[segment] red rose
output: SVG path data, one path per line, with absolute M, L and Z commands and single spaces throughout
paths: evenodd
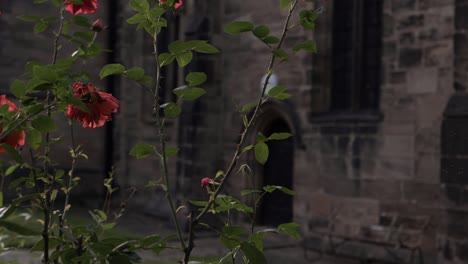
M 14 148 L 19 146 L 23 146 L 25 143 L 25 132 L 23 131 L 13 131 L 13 132 L 2 139 L 1 138 L 0 143 L 5 143 L 13 147 Z M 15 104 L 7 99 L 5 95 L 0 95 L 0 105 L 3 105 L 8 104 L 9 106 L 8 111 L 12 112 L 13 111 L 17 111 L 18 109 Z M 5 153 L 5 149 L 1 147 L 0 148 L 0 153 Z M 0 126 L 0 134 L 3 130 Z
M 98 8 L 98 0 L 82 0 L 83 4 L 80 5 L 71 3 L 67 0 L 65 0 L 65 10 L 74 15 L 83 14 L 90 14 L 95 13 L 95 12 Z
M 119 105 L 118 100 L 109 93 L 102 92 L 91 84 L 83 84 L 78 82 L 73 85 L 74 93 L 74 97 L 79 99 L 86 104 L 91 113 L 85 112 L 73 105 L 67 105 L 66 116 L 70 118 L 75 119 L 83 125 L 83 128 L 94 128 L 103 126 L 105 122 L 111 119 L 111 114 L 117 112 Z
M 179 0 L 178 2 L 174 4 L 174 8 L 177 9 L 182 6 L 183 3 L 182 0 Z M 159 0 L 160 4 L 163 4 L 167 2 L 169 0 Z
M 210 178 L 206 177 L 202 179 L 201 182 L 201 187 L 203 188 L 209 185 L 212 181 Z
M 178 3 L 175 3 L 174 8 L 177 9 L 183 5 L 183 1 L 181 0 L 179 0 Z

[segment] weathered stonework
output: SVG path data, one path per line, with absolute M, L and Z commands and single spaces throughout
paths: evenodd
M 327 11 L 318 18 L 314 34 L 295 26 L 284 44 L 288 50 L 295 42 L 313 37 L 318 45 L 318 54 L 299 53 L 286 62 L 275 72 L 281 84 L 286 85 L 292 97 L 285 102 L 273 102 L 265 107 L 248 140 L 248 145 L 254 142 L 256 133 L 265 131 L 279 121 L 283 122 L 294 135 L 293 164 L 289 164 L 292 187 L 297 193 L 293 201 L 291 221 L 299 222 L 305 235 L 316 227 L 326 227 L 330 222 L 330 208 L 338 208 L 342 211 L 341 232 L 352 232 L 359 226 L 375 224 L 382 213 L 422 214 L 431 216 L 431 226 L 424 237 L 424 251 L 427 263 L 463 263 L 467 262 L 468 198 L 468 162 L 466 158 L 468 147 L 467 89 L 468 85 L 468 0 L 387 0 L 383 1 L 381 72 L 379 107 L 375 113 L 347 113 L 340 115 L 329 112 L 331 89 L 333 7 L 335 1 L 317 0 L 314 7 L 323 6 Z M 222 26 L 234 20 L 250 20 L 258 24 L 269 24 L 273 35 L 280 35 L 283 12 L 278 9 L 276 0 L 249 1 L 185 0 L 180 20 L 179 37 L 183 39 L 204 38 L 222 50 L 221 55 L 204 55 L 196 57 L 196 63 L 177 73 L 180 86 L 188 71 L 206 71 L 209 77 L 204 98 L 197 103 L 184 103 L 182 117 L 168 123 L 167 136 L 170 145 L 180 148 L 178 156 L 169 159 L 170 179 L 173 183 L 172 190 L 178 202 L 189 199 L 206 199 L 206 193 L 198 186 L 201 178 L 214 176 L 230 159 L 241 131 L 242 119 L 238 111 L 245 104 L 254 101 L 260 91 L 260 81 L 265 72 L 270 53 L 267 47 L 248 34 L 241 37 L 222 33 Z M 138 189 L 131 205 L 153 214 L 166 217 L 168 210 L 161 190 L 142 188 L 150 180 L 156 180 L 161 176 L 159 163 L 156 159 L 136 160 L 127 154 L 136 143 L 157 143 L 157 136 L 148 95 L 128 80 L 118 78 L 114 84 L 121 103 L 120 113 L 115 117 L 113 157 L 117 183 L 122 191 L 135 185 Z M 10 4 L 0 3 L 3 14 L 0 18 L 1 86 L 6 87 L 21 71 L 23 62 L 9 54 L 22 54 L 29 44 L 28 27 L 11 19 L 25 4 L 23 0 Z M 146 54 L 144 34 L 123 20 L 134 12 L 125 3 L 118 2 L 116 60 L 128 66 L 144 65 L 147 71 L 154 70 L 152 58 Z M 251 176 L 258 185 L 268 180 L 263 168 L 256 163 L 252 152 L 238 160 L 238 165 L 249 162 L 254 175 L 236 174 L 229 183 L 229 189 L 240 198 L 240 189 L 251 187 Z M 81 164 L 91 175 L 101 175 L 105 151 L 101 141 L 105 132 L 82 133 L 95 162 Z M 39 36 L 37 54 L 28 54 L 24 60 L 47 57 L 47 38 Z M 12 32 L 13 26 L 21 31 Z

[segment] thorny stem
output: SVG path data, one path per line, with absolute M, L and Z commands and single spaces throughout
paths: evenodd
M 163 175 L 165 182 L 166 187 L 165 188 L 166 198 L 170 207 L 171 211 L 172 218 L 175 225 L 178 238 L 181 244 L 182 249 L 186 253 L 188 249 L 183 238 L 181 229 L 180 224 L 177 218 L 177 214 L 171 194 L 170 188 L 170 184 L 168 172 L 167 158 L 166 151 L 166 142 L 164 137 L 165 133 L 164 124 L 164 119 L 160 117 L 159 110 L 160 110 L 159 99 L 159 94 L 161 75 L 161 67 L 159 63 L 158 52 L 157 32 L 155 32 L 153 36 L 153 50 L 156 66 L 156 78 L 153 97 L 154 102 L 153 111 L 156 117 L 156 124 L 158 128 L 160 141 L 163 171 Z
M 70 170 L 68 174 L 69 178 L 68 180 L 67 191 L 65 198 L 65 201 L 63 211 L 61 215 L 59 224 L 60 228 L 60 236 L 62 236 L 62 231 L 63 226 L 66 216 L 67 210 L 68 212 L 68 207 L 70 196 L 71 189 L 73 181 L 73 177 L 74 171 L 76 167 L 77 158 L 77 149 L 75 145 L 73 126 L 72 122 L 69 124 L 70 130 L 72 149 L 72 162 Z
M 45 191 L 45 200 L 43 208 L 44 218 L 44 224 L 42 234 L 44 241 L 44 254 L 43 259 L 44 263 L 49 263 L 49 230 L 51 223 L 51 206 L 52 208 L 51 194 L 55 181 L 55 176 L 52 176 L 51 182 L 50 182 Z M 59 47 L 59 40 L 62 33 L 64 21 L 64 6 L 62 6 L 60 13 L 60 19 L 58 31 L 55 34 L 53 55 L 51 64 L 55 64 L 57 60 L 58 53 Z M 43 169 L 44 173 L 48 174 L 49 161 L 50 147 L 50 134 L 48 131 L 45 136 L 45 143 L 44 154 L 45 158 L 43 164 Z M 51 103 L 51 92 L 47 91 L 46 101 L 49 106 Z M 50 117 L 51 115 L 51 109 L 47 107 L 47 116 Z
M 220 193 L 223 189 L 232 172 L 236 165 L 238 159 L 241 153 L 242 147 L 250 128 L 255 121 L 262 103 L 269 80 L 273 72 L 274 65 L 276 56 L 272 55 L 267 69 L 267 75 L 265 81 L 263 85 L 261 94 L 258 99 L 257 104 L 251 118 L 250 119 L 245 126 L 240 138 L 229 165 L 226 170 L 223 178 L 218 186 L 215 191 L 212 197 L 207 204 L 203 209 L 195 218 L 191 219 L 190 224 L 191 229 L 193 230 L 193 227 L 198 224 L 199 220 L 206 214 L 213 204 L 215 200 Z M 288 27 L 291 16 L 299 0 L 295 0 L 289 9 L 288 15 L 284 24 L 280 40 L 276 48 L 279 49 L 282 45 L 288 30 Z M 188 262 L 191 252 L 191 248 L 188 248 L 185 255 L 184 260 L 184 264 Z M 193 243 L 194 235 L 193 231 L 189 233 L 189 244 Z

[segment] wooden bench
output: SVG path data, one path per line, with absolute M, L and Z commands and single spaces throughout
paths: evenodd
M 325 254 L 357 259 L 364 263 L 380 262 L 381 263 L 413 263 L 424 264 L 424 259 L 422 249 L 422 242 L 424 234 L 430 222 L 430 218 L 425 215 L 400 215 L 396 213 L 385 213 L 381 214 L 378 223 L 364 226 L 344 228 L 337 225 L 337 216 L 340 214 L 336 208 L 331 214 L 326 228 L 316 228 L 302 240 L 302 245 L 305 255 L 308 260 L 312 260 L 310 256 L 310 251 L 314 251 L 319 253 L 317 260 Z M 352 232 L 343 232 L 343 230 L 350 231 Z

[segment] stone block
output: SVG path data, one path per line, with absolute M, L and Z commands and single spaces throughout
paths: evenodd
M 402 186 L 403 186 L 403 199 L 412 203 L 434 207 L 438 207 L 441 205 L 442 197 L 441 188 L 439 183 L 430 184 L 424 183 L 419 182 L 405 181 Z
M 381 142 L 379 145 L 378 152 L 379 156 L 384 157 L 396 157 L 400 158 L 407 157 L 407 158 L 414 157 L 415 151 L 414 136 L 410 135 L 396 135 L 388 134 L 382 137 Z
M 319 168 L 320 166 L 320 175 L 326 179 L 327 180 L 335 181 L 341 179 L 345 179 L 347 174 L 347 166 L 344 158 L 342 157 L 335 158 L 329 157 L 322 157 L 321 156 Z
M 433 67 L 429 68 L 417 67 L 419 68 L 412 68 L 407 71 L 408 75 L 407 76 L 408 84 L 407 89 L 408 87 L 408 93 L 412 94 L 435 93 L 438 87 L 438 73 L 437 68 Z
M 416 48 L 402 48 L 401 50 L 400 48 L 399 61 L 399 67 L 403 68 L 408 67 L 413 67 L 421 65 L 423 52 L 422 49 Z
M 383 159 L 382 157 L 379 161 L 375 171 L 376 178 L 381 179 L 414 179 L 414 158 L 387 158 Z
M 439 66 L 450 66 L 453 64 L 454 54 L 453 45 L 450 43 L 443 43 L 441 44 L 433 45 L 426 48 L 425 48 L 424 52 L 425 66 L 432 67 Z
M 366 198 L 375 199 L 382 202 L 397 202 L 401 200 L 402 196 L 402 184 L 400 181 L 386 180 L 362 180 L 360 183 L 360 197 Z
M 393 5 L 392 4 L 392 9 L 393 13 L 405 12 L 406 11 L 411 11 L 415 9 L 416 1 L 414 0 L 400 0 L 396 1 L 391 1 Z
M 401 30 L 407 30 L 419 28 L 423 26 L 424 24 L 424 15 L 422 14 L 412 14 L 414 15 L 410 15 L 402 17 L 398 22 L 398 29 Z
M 415 178 L 414 176 L 415 181 L 427 183 L 440 183 L 440 157 L 437 155 L 425 154 L 421 154 L 423 155 L 419 155 L 415 162 L 416 162 L 415 167 Z

